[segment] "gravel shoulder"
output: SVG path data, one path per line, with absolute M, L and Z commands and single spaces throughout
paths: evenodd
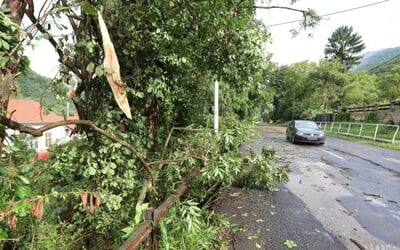
M 346 185 L 349 181 L 347 176 L 339 169 L 332 167 L 317 155 L 313 155 L 312 151 L 321 147 L 311 146 L 298 146 L 285 142 L 284 127 L 264 126 L 260 128 L 260 137 L 240 149 L 245 152 L 251 149 L 257 152 L 264 146 L 270 146 L 276 149 L 275 165 L 288 165 L 290 170 L 288 183 L 278 185 L 275 192 L 258 189 L 242 189 L 235 187 L 221 189 L 215 204 L 215 212 L 227 215 L 231 223 L 237 224 L 237 228 L 233 234 L 231 249 L 288 249 L 292 247 L 296 249 L 363 249 L 400 249 L 398 246 L 389 244 L 371 235 L 356 219 L 356 211 L 342 205 L 342 199 L 354 196 Z

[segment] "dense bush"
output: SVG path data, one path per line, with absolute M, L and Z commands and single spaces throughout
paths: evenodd
M 377 112 L 368 112 L 367 114 L 367 118 L 366 116 L 365 122 L 372 123 L 377 123 L 378 121 Z
M 337 113 L 335 116 L 335 121 L 338 122 L 350 122 L 351 120 L 350 113 L 346 112 L 340 112 L 342 113 Z
M 272 189 L 276 181 L 285 181 L 287 177 L 285 169 L 277 169 L 269 165 L 275 151 L 263 148 L 261 155 L 251 154 L 243 159 L 237 150 L 238 146 L 252 134 L 247 126 L 237 124 L 234 128 L 224 130 L 217 134 L 212 130 L 204 128 L 200 130 L 186 129 L 174 131 L 175 135 L 167 142 L 164 153 L 176 159 L 185 159 L 176 163 L 159 165 L 164 171 L 155 171 L 157 194 L 152 192 L 146 200 L 140 200 L 144 181 L 139 174 L 144 171 L 137 167 L 137 163 L 128 152 L 115 143 L 105 143 L 100 147 L 84 139 L 77 139 L 67 144 L 57 146 L 51 149 L 51 157 L 46 161 L 34 161 L 35 152 L 28 155 L 22 149 L 27 146 L 22 143 L 16 143 L 12 150 L 9 163 L 3 166 L 1 173 L 1 207 L 0 233 L 3 248 L 17 245 L 21 249 L 34 247 L 47 249 L 84 247 L 89 249 L 101 246 L 102 249 L 117 248 L 142 220 L 143 209 L 160 204 L 197 165 L 204 165 L 201 173 L 180 204 L 178 203 L 161 225 L 161 238 L 164 245 L 176 249 L 188 242 L 197 248 L 207 249 L 211 246 L 221 246 L 223 242 L 216 232 L 223 231 L 227 223 L 221 218 L 197 206 L 205 201 L 210 195 L 209 190 L 217 183 L 232 184 L 238 181 L 243 185 L 250 187 L 254 186 Z M 182 216 L 184 220 L 176 220 Z

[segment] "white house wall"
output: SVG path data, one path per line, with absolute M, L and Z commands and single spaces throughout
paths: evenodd
M 70 139 L 71 128 L 70 128 L 66 126 L 61 126 L 49 130 L 44 133 L 43 136 L 39 137 L 31 137 L 31 142 L 32 146 L 36 149 L 37 153 L 42 151 L 47 150 L 46 139 L 46 134 L 50 133 L 51 142 L 50 144 L 52 145 L 60 143 L 69 141 L 71 138 Z M 12 129 L 7 129 L 7 133 L 8 135 L 19 134 L 19 131 L 11 130 Z M 34 125 L 30 124 L 31 127 L 36 128 L 43 126 L 43 124 L 39 125 Z M 6 140 L 6 144 L 10 144 L 10 140 Z M 37 143 L 34 142 L 37 141 Z

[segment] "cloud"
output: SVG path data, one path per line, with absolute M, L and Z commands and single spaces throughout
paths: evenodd
M 400 25 L 400 1 L 391 0 L 385 1 L 372 0 L 368 1 L 362 0 L 310 0 L 306 1 L 300 1 L 290 7 L 305 9 L 311 8 L 316 10 L 319 15 L 340 12 L 344 10 L 350 10 L 325 17 L 315 29 L 311 31 L 312 37 L 308 36 L 309 32 L 305 31 L 293 39 L 289 31 L 292 28 L 298 28 L 298 24 L 294 23 L 286 25 L 280 25 L 268 28 L 272 35 L 273 43 L 267 47 L 267 50 L 273 54 L 272 60 L 281 64 L 288 64 L 300 61 L 307 60 L 316 62 L 324 57 L 324 48 L 332 32 L 341 25 L 345 25 L 352 26 L 357 33 L 361 35 L 366 47 L 365 52 L 387 48 L 400 46 L 400 33 L 396 31 Z M 269 11 L 261 10 L 257 10 L 257 17 L 263 20 L 266 25 L 282 23 L 289 21 L 301 19 L 301 15 L 289 11 L 279 10 L 273 10 Z M 375 3 L 378 4 L 368 7 L 356 8 L 362 6 Z
M 57 74 L 59 62 L 58 61 L 58 56 L 55 51 L 53 47 L 51 46 L 47 40 L 40 40 L 42 41 L 37 41 L 33 42 L 37 45 L 25 47 L 25 54 L 29 57 L 30 61 L 30 65 L 31 69 L 41 75 L 53 78 Z

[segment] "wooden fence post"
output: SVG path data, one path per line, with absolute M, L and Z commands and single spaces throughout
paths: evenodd
M 366 120 L 367 116 L 367 108 L 365 102 L 363 105 L 363 122 Z
M 144 217 L 145 215 L 145 221 L 141 223 L 134 233 L 129 238 L 118 250 L 134 250 L 139 249 L 140 246 L 144 241 L 146 245 L 145 248 L 158 250 L 158 245 L 156 237 L 158 228 L 158 224 L 163 217 L 167 214 L 169 210 L 179 199 L 186 191 L 192 183 L 196 177 L 200 174 L 202 166 L 199 166 L 191 172 L 191 174 L 181 183 L 177 189 L 174 194 L 170 195 L 159 207 L 153 210 L 145 210 Z M 152 244 L 148 244 L 150 240 Z M 154 229 L 156 232 L 154 233 Z
M 145 241 L 145 248 L 148 250 L 158 250 L 158 246 L 156 236 L 157 230 L 154 217 L 154 209 L 146 209 L 144 212 L 144 220 L 147 221 L 151 221 L 153 226 L 153 229 L 147 237 Z

